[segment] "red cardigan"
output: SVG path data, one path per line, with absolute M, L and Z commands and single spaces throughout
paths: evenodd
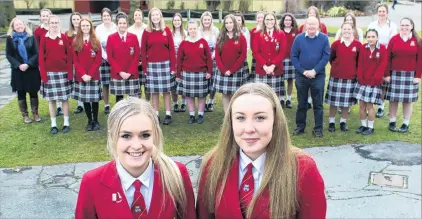
M 82 76 L 86 74 L 92 77 L 92 80 L 98 80 L 100 79 L 100 75 L 99 68 L 102 62 L 102 51 L 100 46 L 97 50 L 98 51 L 94 51 L 92 47 L 90 40 L 88 43 L 84 43 L 82 49 L 78 52 L 73 49 L 73 63 L 75 68 L 76 80 L 76 81 L 81 82 L 85 82 L 82 80 Z M 98 45 L 101 46 L 101 45 L 98 41 Z
M 320 29 L 319 31 L 327 35 L 328 35 L 328 31 L 326 26 L 325 24 L 321 22 L 320 25 Z M 305 24 L 302 24 L 299 29 L 299 33 L 300 33 L 304 32 L 304 28 Z
M 219 42 L 216 43 L 215 54 L 215 60 L 218 68 L 223 76 L 225 75 L 225 72 L 229 70 L 232 74 L 242 68 L 245 60 L 247 56 L 247 45 L 246 38 L 241 34 L 236 42 L 234 38 L 230 39 L 224 43 L 222 49 L 219 48 Z
M 286 52 L 286 37 L 283 31 L 274 31 L 272 39 L 267 33 L 259 33 L 259 35 L 256 35 L 253 44 L 254 49 L 253 55 L 257 61 L 256 66 L 256 73 L 261 76 L 266 75 L 265 71 L 263 68 L 264 64 L 268 66 L 273 64 L 276 66 L 273 73 L 277 76 L 284 74 L 284 65 L 282 60 L 284 59 Z
M 143 68 L 144 73 L 147 73 L 148 69 L 148 62 L 157 62 L 170 61 L 170 71 L 176 71 L 175 64 L 176 66 L 176 56 L 174 43 L 172 34 L 170 29 L 166 26 L 164 31 L 156 31 L 148 32 L 146 29 L 143 33 L 142 38 L 141 49 L 142 57 L 141 55 Z
M 290 218 L 303 219 L 315 218 L 316 219 L 325 218 L 327 206 L 323 180 L 313 159 L 309 156 L 304 154 L 297 157 L 298 163 L 297 197 L 299 202 L 299 209 L 296 215 L 292 215 Z M 237 157 L 228 171 L 230 171 L 224 189 L 220 205 L 216 206 L 214 213 L 209 212 L 204 201 L 204 186 L 206 178 L 206 171 L 201 175 L 196 208 L 198 218 L 203 219 L 244 219 L 241 212 L 239 198 L 239 190 L 238 186 L 239 180 L 239 160 Z M 266 188 L 259 199 L 258 199 L 250 219 L 266 219 L 271 218 L 269 210 L 269 190 Z
M 205 39 L 202 38 L 195 42 L 182 41 L 179 47 L 177 57 L 177 78 L 181 78 L 181 71 L 192 72 L 207 72 L 212 75 L 213 66 L 212 59 L 209 46 Z
M 421 78 L 422 74 L 422 45 L 418 45 L 417 41 L 415 36 L 405 42 L 404 42 L 399 33 L 391 38 L 388 44 L 387 50 L 388 56 L 387 67 L 385 73 L 385 77 L 390 76 L 392 70 L 403 71 L 415 71 L 415 78 Z
M 37 44 L 39 48 L 40 44 L 41 38 L 45 36 L 48 31 L 48 30 L 45 29 L 40 27 L 41 26 L 39 26 L 35 28 L 34 33 L 33 33 L 37 43 Z
M 357 40 L 352 41 L 350 45 L 348 46 L 341 42 L 341 40 L 336 40 L 331 44 L 330 60 L 331 68 L 330 73 L 330 77 L 342 79 L 355 79 L 357 74 L 357 70 L 359 53 L 362 44 Z
M 288 33 L 283 30 L 282 30 L 284 33 L 286 37 L 286 50 L 285 54 L 284 59 L 290 59 L 291 55 L 291 50 L 293 42 L 297 35 L 299 35 L 299 31 L 293 32 L 291 31 Z
M 384 74 L 387 64 L 387 51 L 384 45 L 381 45 L 377 48 L 371 53 L 370 47 L 367 47 L 368 43 L 361 46 L 359 57 L 359 63 L 357 71 L 358 83 L 362 85 L 377 86 L 383 84 L 383 78 Z
M 69 46 L 68 39 L 65 34 L 61 34 L 60 38 L 58 37 L 54 40 L 49 37 L 43 36 L 41 39 L 39 50 L 39 63 L 40 75 L 43 82 L 46 83 L 48 82 L 47 72 L 67 72 L 69 81 L 73 80 L 72 54 L 72 51 Z
M 122 41 L 118 32 L 111 34 L 108 38 L 106 50 L 109 63 L 111 67 L 111 78 L 118 80 L 123 80 L 119 74 L 121 72 L 125 72 L 131 74 L 130 79 L 134 79 L 139 78 L 138 68 L 138 64 L 140 59 L 140 50 L 138 40 L 136 35 L 128 32 L 126 36 L 125 42 Z
M 100 219 L 132 219 L 133 217 L 130 209 L 117 172 L 115 160 L 85 173 L 82 179 L 78 196 L 75 213 L 75 219 L 91 219 L 95 218 Z M 177 213 L 176 209 L 171 200 L 169 194 L 163 194 L 163 186 L 161 182 L 161 178 L 159 172 L 159 168 L 156 164 L 154 167 L 154 177 L 153 192 L 150 207 L 145 218 L 155 218 L 170 219 L 177 218 L 196 219 L 195 210 L 195 199 L 192 186 L 187 168 L 183 164 L 176 162 L 181 174 L 184 185 L 187 200 L 186 207 L 186 216 L 183 217 Z M 117 193 L 121 195 L 121 202 L 112 201 L 112 195 Z

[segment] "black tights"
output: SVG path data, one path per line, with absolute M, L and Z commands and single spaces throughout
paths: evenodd
M 99 102 L 84 102 L 84 108 L 89 121 L 98 121 L 98 120 Z
M 26 100 L 26 93 L 28 93 L 24 91 L 17 91 L 18 96 L 18 100 Z M 38 98 L 38 96 L 37 92 L 28 92 L 29 93 L 31 99 L 32 98 Z

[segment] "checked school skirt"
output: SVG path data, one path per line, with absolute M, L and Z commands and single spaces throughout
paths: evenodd
M 239 87 L 241 87 L 245 82 L 246 84 L 246 79 L 249 75 L 245 68 L 246 67 L 243 67 L 229 76 L 223 76 L 220 70 L 217 71 L 214 78 L 214 88 L 216 92 L 228 95 L 231 95 L 235 93 Z
M 182 96 L 185 97 L 193 97 L 204 98 L 207 96 L 208 92 L 208 81 L 206 77 L 207 72 L 184 72 L 183 70 L 181 80 L 179 81 L 179 85 L 177 88 L 177 93 Z
M 386 92 L 385 99 L 391 102 L 399 102 L 403 103 L 416 102 L 418 99 L 419 84 L 414 84 L 413 81 L 415 73 L 414 71 L 391 71 L 391 79 L 390 83 L 387 88 Z
M 352 106 L 356 104 L 356 100 L 354 96 L 354 92 L 356 85 L 356 79 L 342 79 L 330 77 L 327 87 L 327 89 L 325 97 L 325 103 L 326 103 L 331 106 L 342 107 L 348 107 Z
M 71 97 L 72 89 L 71 84 L 68 80 L 67 78 L 68 74 L 67 72 L 47 72 L 48 83 L 41 83 L 40 93 L 41 97 L 47 100 L 48 101 L 67 100 Z
M 146 77 L 146 89 L 148 93 L 167 93 L 173 91 L 176 85 L 175 79 L 175 75 L 171 75 L 170 68 L 170 61 L 165 61 L 163 62 L 149 62 L 148 65 L 148 73 Z
M 99 80 L 92 80 L 88 82 L 74 82 L 73 98 L 76 100 L 83 102 L 99 102 L 102 98 L 102 92 Z
M 143 66 L 141 65 L 142 66 L 138 66 L 139 80 L 139 85 L 141 86 L 146 84 L 146 77 L 143 72 Z
M 104 85 L 109 85 L 110 83 L 111 78 L 110 73 L 111 68 L 109 63 L 106 60 L 102 59 L 102 64 L 100 66 L 100 74 L 101 84 Z
M 283 96 L 285 95 L 284 76 L 284 75 L 275 76 L 273 75 L 266 75 L 262 76 L 257 74 L 256 73 L 254 82 L 259 82 L 264 83 L 270 86 L 278 96 Z
M 354 96 L 356 100 L 362 101 L 366 103 L 370 103 L 378 105 L 381 105 L 382 103 L 381 97 L 382 95 L 381 85 L 377 86 L 362 85 L 358 83 L 357 83 L 356 87 L 354 91 Z
M 295 68 L 291 60 L 289 59 L 285 59 L 283 60 L 284 66 L 284 79 L 286 80 L 291 79 L 295 79 Z
M 132 96 L 137 96 L 140 92 L 139 78 L 125 80 L 121 79 L 119 80 L 111 78 L 110 85 L 110 93 L 114 95 L 124 95 L 126 94 Z

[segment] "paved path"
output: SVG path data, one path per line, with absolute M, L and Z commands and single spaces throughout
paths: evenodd
M 11 73 L 10 64 L 7 60 L 4 55 L 0 55 L 0 109 L 11 101 L 16 95 L 17 94 L 12 93 L 12 90 L 10 86 L 10 75 Z
M 328 203 L 327 218 L 421 218 L 421 145 L 398 142 L 389 142 L 380 144 L 362 145 L 348 145 L 336 147 L 321 147 L 304 149 L 313 156 L 324 179 Z M 23 167 L 17 172 L 12 169 L 0 169 L 0 218 L 72 218 L 82 175 L 89 170 L 104 164 L 104 162 L 96 163 L 63 164 L 52 166 L 43 166 Z M 408 188 L 393 188 L 367 184 L 371 172 L 378 172 L 408 176 Z M 200 156 L 189 156 L 187 157 L 173 157 L 173 159 L 185 163 L 189 169 L 194 187 L 196 192 L 198 172 L 202 159 Z

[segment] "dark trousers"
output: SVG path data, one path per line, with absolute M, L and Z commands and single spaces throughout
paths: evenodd
M 26 93 L 28 92 L 22 91 L 17 91 L 18 96 L 18 100 L 25 100 L 26 98 Z M 30 98 L 38 98 L 38 96 L 37 92 L 29 92 Z
M 311 92 L 312 102 L 315 120 L 315 124 L 314 131 L 322 131 L 323 125 L 323 98 L 325 82 L 325 75 L 318 75 L 313 79 L 309 79 L 302 75 L 296 74 L 295 83 L 297 92 L 298 108 L 296 114 L 296 129 L 303 130 L 306 128 L 307 110 L 308 91 L 310 88 Z
M 392 8 L 395 9 L 395 5 L 399 4 L 398 3 L 398 2 L 399 1 L 395 0 L 393 2 Z

